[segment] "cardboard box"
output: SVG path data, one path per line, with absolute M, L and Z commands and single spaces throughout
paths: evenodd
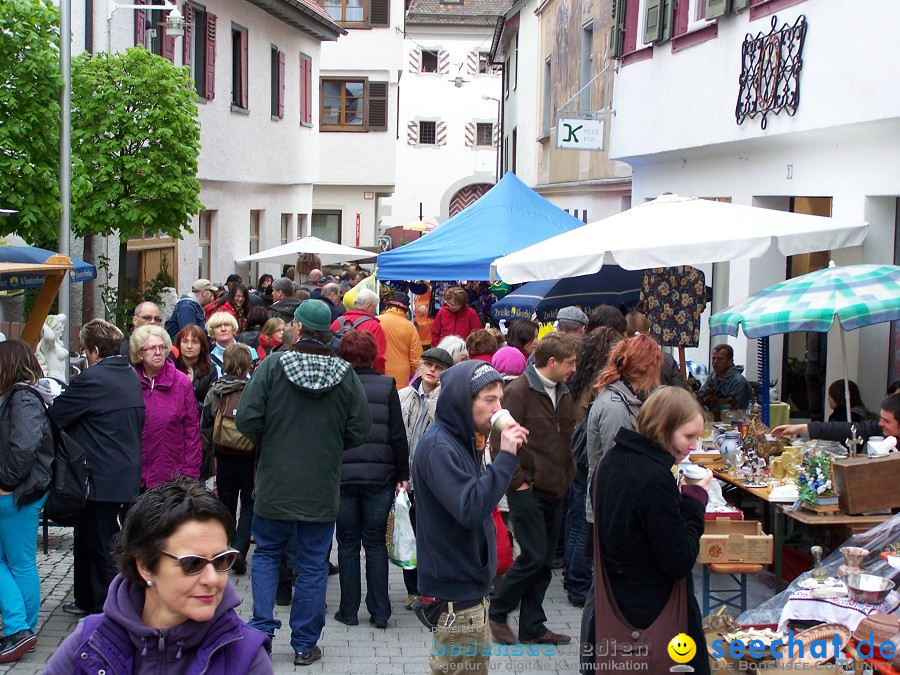
M 892 453 L 886 457 L 876 458 L 860 457 L 853 459 L 833 460 L 832 467 L 834 490 L 838 493 L 841 510 L 845 513 L 853 515 L 884 509 L 900 507 L 900 490 L 896 489 L 900 481 L 900 453 Z
M 769 564 L 773 563 L 774 545 L 773 535 L 763 534 L 762 525 L 756 521 L 731 520 L 727 518 L 706 521 L 705 531 L 701 538 L 698 562 L 705 563 L 748 563 Z

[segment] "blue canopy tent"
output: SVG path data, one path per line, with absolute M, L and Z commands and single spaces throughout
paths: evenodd
M 490 265 L 498 257 L 580 227 L 583 223 L 548 201 L 529 188 L 510 171 L 495 186 L 473 204 L 426 235 L 397 249 L 380 254 L 377 259 L 378 278 L 382 280 L 488 280 L 490 276 Z
M 42 287 L 48 273 L 42 270 L 41 266 L 45 265 L 57 254 L 51 251 L 39 248 L 26 246 L 0 246 L 0 265 L 0 283 L 0 290 L 36 289 Z M 97 278 L 97 271 L 95 266 L 80 259 L 71 258 L 71 262 L 74 266 L 69 269 L 70 282 L 81 282 Z M 16 271 L 5 271 L 6 267 L 10 270 Z

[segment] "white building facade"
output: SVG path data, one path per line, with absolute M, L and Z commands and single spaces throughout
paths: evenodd
M 610 156 L 633 166 L 633 205 L 666 192 L 732 201 L 736 203 L 831 216 L 843 222 L 869 222 L 869 233 L 863 246 L 788 258 L 774 252 L 759 260 L 726 263 L 707 270 L 707 283 L 713 282 L 715 310 L 736 302 L 768 285 L 826 264 L 829 258 L 839 263 L 900 263 L 897 229 L 900 188 L 900 71 L 894 66 L 900 53 L 890 28 L 900 19 L 900 5 L 890 0 L 872 0 L 851 17 L 845 4 L 822 0 L 693 0 L 670 7 L 670 0 L 618 0 L 619 34 L 614 35 L 622 62 L 616 78 Z M 900 334 L 888 323 L 847 333 L 850 378 L 858 382 L 869 408 L 878 405 L 888 383 L 900 375 Z M 783 351 L 802 359 L 803 334 L 789 339 L 773 338 L 773 378 Z M 843 377 L 836 328 L 828 337 L 828 381 Z M 747 363 L 751 380 L 755 375 L 755 341 L 733 340 L 737 363 Z M 705 360 L 707 343 L 699 350 Z
M 172 38 L 165 34 L 166 13 L 155 9 L 117 9 L 111 0 L 109 19 L 105 2 L 93 3 L 93 17 L 86 16 L 84 1 L 76 0 L 73 7 L 74 51 L 119 51 L 139 44 L 179 65 L 188 65 L 195 82 L 201 131 L 201 149 L 198 172 L 204 209 L 193 221 L 183 240 L 161 239 L 150 234 L 128 242 L 127 275 L 130 286 L 140 286 L 154 277 L 164 258 L 180 292 L 186 292 L 197 277 L 222 282 L 229 273 L 240 272 L 247 284 L 255 284 L 261 272 L 279 273 L 280 265 L 250 265 L 236 261 L 252 253 L 296 239 L 307 228 L 313 211 L 313 184 L 318 178 L 318 78 L 322 41 L 335 41 L 344 31 L 312 0 L 223 0 L 176 2 L 188 25 L 183 37 Z M 116 261 L 118 241 L 108 241 L 110 259 Z

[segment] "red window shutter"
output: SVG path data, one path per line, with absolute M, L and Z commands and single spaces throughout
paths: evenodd
M 175 52 L 175 38 L 167 35 L 163 26 L 161 26 L 158 30 L 162 31 L 162 35 L 161 56 L 174 64 Z
M 312 88 L 311 73 L 311 59 L 305 55 L 301 55 L 300 68 L 300 122 L 303 124 L 311 124 L 312 120 L 311 99 Z
M 248 61 L 248 35 L 247 31 L 240 31 L 241 84 L 240 101 L 241 108 L 248 109 Z
M 640 3 L 636 0 L 631 0 L 626 3 L 625 20 L 625 32 L 623 53 L 627 54 L 636 50 L 638 41 L 637 28 L 640 9 Z
M 182 61 L 183 65 L 191 66 L 192 62 L 192 48 L 193 44 L 192 35 L 194 18 L 193 13 L 193 8 L 189 3 L 185 2 L 183 8 L 183 15 L 186 24 L 184 28 L 184 34 L 182 42 Z
M 278 64 L 278 80 L 277 101 L 278 119 L 284 119 L 285 105 L 284 97 L 285 91 L 285 52 L 279 51 L 277 56 Z
M 207 12 L 206 17 L 205 73 L 204 84 L 204 98 L 208 100 L 213 100 L 215 96 L 215 76 L 216 46 L 217 16 Z
M 134 42 L 135 46 L 145 46 L 145 41 L 146 19 L 145 11 L 141 9 L 137 9 L 134 13 L 135 20 L 134 31 Z M 134 4 L 139 5 L 147 4 L 142 0 L 135 0 Z

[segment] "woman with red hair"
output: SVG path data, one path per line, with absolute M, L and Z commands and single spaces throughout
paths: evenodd
M 596 398 L 590 409 L 587 426 L 587 445 L 589 470 L 588 486 L 592 485 L 593 474 L 598 464 L 613 445 L 616 435 L 622 428 L 634 430 L 636 418 L 643 401 L 660 384 L 660 369 L 662 354 L 660 347 L 651 336 L 641 334 L 618 343 L 611 351 L 608 362 L 595 383 Z M 593 509 L 589 507 L 587 511 L 587 520 L 593 523 Z

